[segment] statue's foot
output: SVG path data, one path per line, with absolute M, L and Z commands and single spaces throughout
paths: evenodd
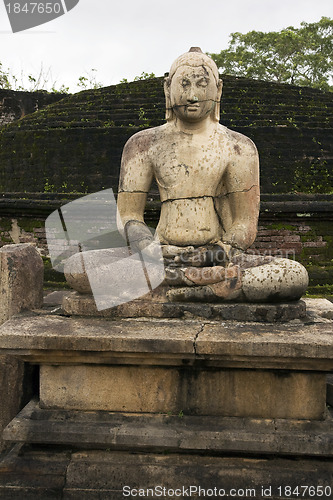
M 218 266 L 210 268 L 187 268 L 169 269 L 166 273 L 168 285 L 178 285 L 168 291 L 167 296 L 170 301 L 228 301 L 251 302 L 277 302 L 297 300 L 304 294 L 308 285 L 308 275 L 306 269 L 298 262 L 282 258 L 266 258 L 253 256 L 253 260 L 247 258 L 243 269 L 239 266 L 234 265 L 224 268 Z M 259 262 L 264 262 L 260 265 L 254 265 Z
M 169 300 L 174 302 L 179 301 L 201 301 L 205 302 L 235 300 L 240 300 L 242 295 L 242 274 L 239 266 L 231 266 L 226 268 L 218 266 L 213 267 L 194 268 L 179 268 L 166 270 L 166 283 L 171 286 L 166 295 Z M 176 284 L 185 286 L 174 287 Z

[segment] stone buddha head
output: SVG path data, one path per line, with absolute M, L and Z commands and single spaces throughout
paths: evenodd
M 220 102 L 222 91 L 222 81 L 219 77 L 218 69 L 214 61 L 197 47 L 192 47 L 190 51 L 177 58 L 172 65 L 169 74 L 165 79 L 164 89 L 166 100 L 166 120 L 169 122 L 177 118 L 182 121 L 194 123 L 199 122 L 210 116 L 213 121 L 219 121 L 220 117 Z

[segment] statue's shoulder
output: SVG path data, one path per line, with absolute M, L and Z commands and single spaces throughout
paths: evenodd
M 257 155 L 257 149 L 253 141 L 248 137 L 238 132 L 229 129 L 223 125 L 219 124 L 218 129 L 218 133 L 220 134 L 221 140 L 225 141 L 227 139 L 234 148 L 241 148 L 242 153 L 252 154 Z
M 126 143 L 124 148 L 124 152 L 128 153 L 130 152 L 134 153 L 139 152 L 141 153 L 148 152 L 150 148 L 153 144 L 163 133 L 163 128 L 166 126 L 164 125 L 155 127 L 139 131 L 131 136 Z

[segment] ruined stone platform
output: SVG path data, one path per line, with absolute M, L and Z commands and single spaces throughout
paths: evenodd
M 72 292 L 65 296 L 62 305 L 65 314 L 87 317 L 118 318 L 138 318 L 142 317 L 153 318 L 202 318 L 216 320 L 224 320 L 266 322 L 285 322 L 306 317 L 306 306 L 304 300 L 282 303 L 239 303 L 235 302 L 213 303 L 191 302 L 170 302 L 166 300 L 165 295 L 157 293 L 149 294 L 143 298 L 135 300 L 104 310 L 98 311 L 93 296 Z
M 333 419 L 326 405 L 326 377 L 333 369 L 332 320 L 315 316 L 286 323 L 241 322 L 202 318 L 121 318 L 65 317 L 55 307 L 52 314 L 42 311 L 22 314 L 9 320 L 0 327 L 0 352 L 40 367 L 40 398 L 32 401 L 5 427 L 4 438 L 7 443 L 18 443 L 0 462 L 0 497 L 7 500 L 36 499 L 73 499 L 124 498 L 122 488 L 128 483 L 134 488 L 161 485 L 171 488 L 191 484 L 207 488 L 256 488 L 256 498 L 260 498 L 260 486 L 273 487 L 269 499 L 282 500 L 278 487 L 299 484 L 331 486 L 333 477 Z M 309 493 L 301 497 L 308 500 L 314 496 Z

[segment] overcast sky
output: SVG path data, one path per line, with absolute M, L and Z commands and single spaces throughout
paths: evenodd
M 53 78 L 59 86 L 63 83 L 71 87 L 73 92 L 79 76 L 85 76 L 92 68 L 96 69 L 97 80 L 106 85 L 117 83 L 123 78 L 130 80 L 143 72 L 154 73 L 159 77 L 168 71 L 173 60 L 192 46 L 200 46 L 203 51 L 217 52 L 227 47 L 230 33 L 237 31 L 245 33 L 251 30 L 276 31 L 291 25 L 298 27 L 301 21 L 316 22 L 323 16 L 333 17 L 333 0 L 170 0 L 166 1 L 156 0 L 80 0 L 78 5 L 66 14 L 44 25 L 23 32 L 12 34 L 4 3 L 0 1 L 0 43 L 1 51 L 0 60 L 5 68 L 10 67 L 18 76 L 20 72 L 38 74 L 42 64 L 45 71 L 51 68 Z

